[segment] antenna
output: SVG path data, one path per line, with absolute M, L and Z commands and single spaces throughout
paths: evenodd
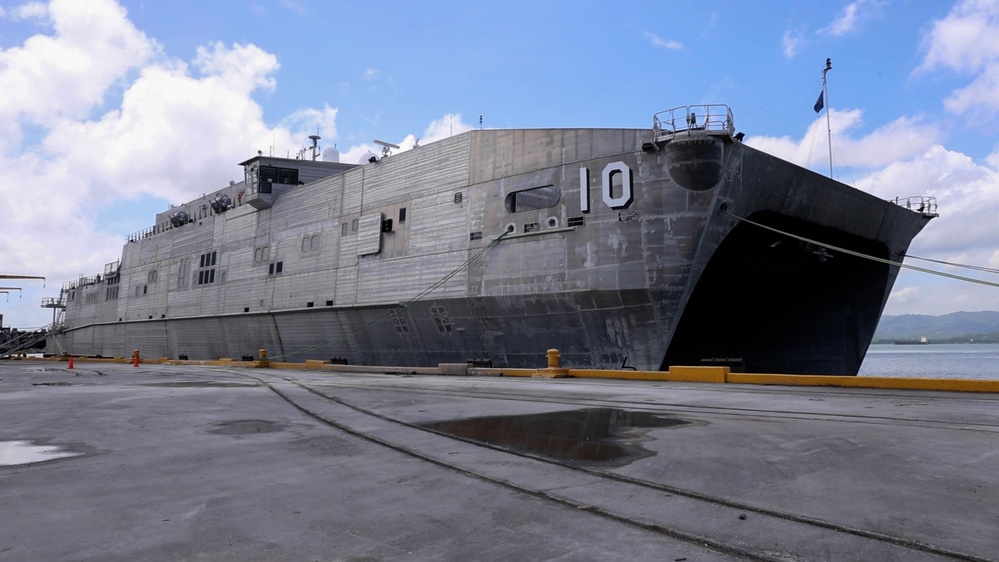
M 825 67 L 823 70 L 823 85 L 824 103 L 826 106 L 827 130 L 830 171 L 830 178 L 833 178 L 833 165 L 831 139 L 831 127 L 829 111 L 830 106 L 829 101 L 827 82 L 826 75 L 832 69 L 831 58 L 827 58 Z
M 312 159 L 313 161 L 317 160 L 318 156 L 318 141 L 322 138 L 317 134 L 307 137 L 312 141 L 311 152 L 312 150 Z
M 400 146 L 394 144 L 379 140 L 375 139 L 373 142 L 378 145 L 382 146 L 382 156 L 385 157 L 390 155 L 392 150 L 396 150 L 400 149 Z

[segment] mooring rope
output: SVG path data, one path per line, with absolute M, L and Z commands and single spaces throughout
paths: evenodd
M 956 267 L 969 269 L 983 272 L 999 274 L 999 269 L 985 267 L 958 263 L 926 258 L 907 254 L 905 257 L 920 260 Z
M 498 245 L 501 240 L 514 231 L 506 230 L 452 271 L 436 282 L 407 301 L 401 302 L 390 308 L 387 312 L 362 326 L 337 338 L 304 348 L 298 349 L 288 353 L 270 356 L 269 359 L 282 358 L 294 353 L 299 354 L 313 351 L 344 341 L 377 325 L 392 317 L 398 310 L 405 309 L 410 305 L 424 298 L 434 291 L 442 286 L 490 249 Z
M 745 223 L 808 243 L 831 250 L 895 267 L 903 268 L 962 281 L 994 287 L 999 287 L 999 283 L 933 270 L 878 257 L 839 247 L 780 230 L 725 211 L 720 212 Z

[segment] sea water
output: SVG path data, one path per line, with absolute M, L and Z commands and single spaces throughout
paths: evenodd
M 999 344 L 931 344 L 922 345 L 907 345 L 877 344 L 870 347 L 859 372 L 859 376 L 913 377 L 936 378 L 984 379 L 999 380 Z

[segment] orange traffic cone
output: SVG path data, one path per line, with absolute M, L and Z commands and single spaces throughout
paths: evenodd
M 69 356 L 68 369 L 73 369 L 74 367 L 74 358 L 73 356 Z

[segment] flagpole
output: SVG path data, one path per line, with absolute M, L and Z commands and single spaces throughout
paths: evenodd
M 826 75 L 832 69 L 831 58 L 827 58 L 826 62 L 826 66 L 823 71 L 823 88 L 824 102 L 826 109 L 828 146 L 829 154 L 830 178 L 833 178 L 833 164 L 831 140 L 831 125 L 829 111 L 830 107 Z

